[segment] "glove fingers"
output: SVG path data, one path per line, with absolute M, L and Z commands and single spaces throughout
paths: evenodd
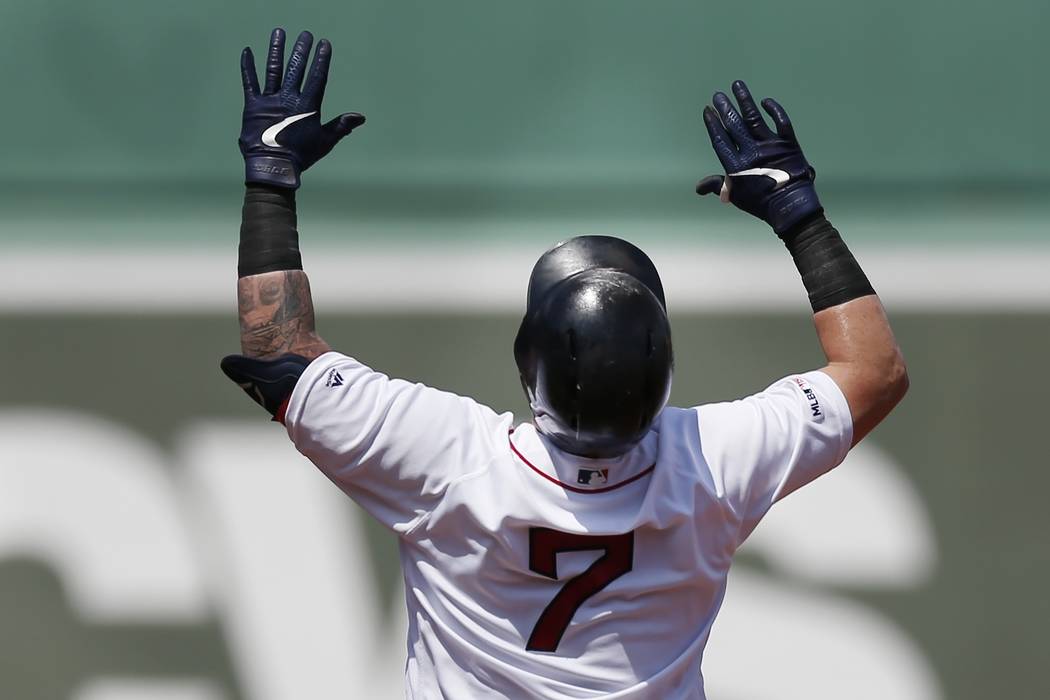
M 326 39 L 321 39 L 315 51 L 313 63 L 304 86 L 303 95 L 305 103 L 313 107 L 319 107 L 322 102 L 327 82 L 332 50 L 331 45 Z
M 248 46 L 242 51 L 241 60 L 241 73 L 244 92 L 246 102 L 253 98 L 259 94 L 259 88 L 258 79 L 255 66 L 253 53 Z
M 773 132 L 769 128 L 761 115 L 749 90 L 743 81 L 737 80 L 732 85 L 732 90 L 739 106 L 741 115 L 751 135 L 758 139 L 765 139 L 773 136 Z
M 704 108 L 703 117 L 712 145 L 719 160 L 728 173 L 738 171 L 737 163 L 736 150 L 720 119 L 714 109 L 709 106 Z
M 766 98 L 761 103 L 764 110 L 773 118 L 778 135 L 785 139 L 795 140 L 795 134 L 790 120 L 786 112 L 781 105 L 771 98 Z
M 282 87 L 282 91 L 300 91 L 303 78 L 310 54 L 310 50 L 313 44 L 313 35 L 307 31 L 301 32 L 294 45 L 288 62 L 287 69 Z
M 723 175 L 712 175 L 704 178 L 697 183 L 696 187 L 696 191 L 698 195 L 717 194 L 721 192 L 724 180 Z
M 267 95 L 276 93 L 280 88 L 283 69 L 285 34 L 284 30 L 280 27 L 274 29 L 271 35 L 267 56 L 265 84 L 263 94 Z
M 742 148 L 753 141 L 740 115 L 728 97 L 723 92 L 716 92 L 713 98 L 713 103 L 718 112 L 727 131 L 738 146 Z
M 354 129 L 365 123 L 366 119 L 364 115 L 356 112 L 342 114 L 323 125 L 323 129 L 336 141 L 347 135 Z

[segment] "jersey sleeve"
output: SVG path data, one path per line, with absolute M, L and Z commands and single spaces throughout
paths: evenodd
M 435 510 L 449 486 L 457 480 L 487 467 L 494 455 L 493 438 L 502 423 L 511 421 L 470 399 L 384 375 L 343 354 L 331 352 L 315 359 L 299 380 L 291 396 L 284 422 L 296 448 L 364 509 L 400 535 L 409 534 Z
M 852 418 L 844 395 L 831 377 L 823 372 L 815 371 L 781 379 L 759 393 L 736 401 L 704 405 L 697 408 L 701 450 L 716 484 L 740 524 L 738 544 L 745 539 L 775 502 L 840 464 L 852 444 Z

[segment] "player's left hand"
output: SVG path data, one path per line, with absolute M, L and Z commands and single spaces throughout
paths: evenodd
M 727 174 L 707 176 L 697 184 L 696 191 L 701 195 L 718 193 L 723 202 L 728 202 L 770 224 L 778 235 L 782 235 L 798 222 L 822 210 L 814 188 L 815 170 L 808 163 L 796 138 L 792 124 L 784 109 L 773 99 L 764 99 L 761 104 L 774 121 L 776 133 L 769 128 L 743 81 L 736 80 L 731 87 L 739 105 L 739 112 L 724 93 L 718 92 L 713 95 L 714 108 L 706 105 L 703 115 L 712 145 Z
M 317 45 L 312 66 L 307 74 L 313 38 L 310 32 L 302 32 L 295 43 L 285 72 L 284 67 L 285 31 L 278 27 L 272 31 L 266 65 L 265 85 L 260 91 L 252 50 L 247 47 L 242 52 L 241 69 L 245 100 L 239 145 L 246 162 L 246 182 L 259 183 L 294 189 L 300 186 L 300 174 L 331 151 L 338 141 L 365 122 L 365 116 L 356 112 L 345 113 L 326 123 L 321 124 L 320 111 L 327 81 L 332 50 L 331 44 L 323 38 Z

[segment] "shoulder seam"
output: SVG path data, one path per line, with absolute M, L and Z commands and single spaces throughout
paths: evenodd
M 438 500 L 442 502 L 450 491 L 461 483 L 479 476 L 487 472 L 493 463 L 499 456 L 490 435 L 486 434 L 483 438 L 491 449 L 489 459 L 476 469 L 461 475 L 450 481 L 443 489 Z M 429 521 L 435 509 L 431 509 L 423 514 L 406 530 L 400 536 L 406 539 L 422 526 Z M 455 395 L 462 400 L 469 400 L 472 404 L 472 409 L 476 412 L 483 406 L 471 398 Z
M 479 476 L 487 472 L 498 456 L 493 453 L 487 461 L 481 466 L 475 470 L 459 476 L 448 483 L 442 491 L 439 497 L 439 503 L 442 502 L 450 491 L 461 483 Z M 407 539 L 422 526 L 429 521 L 435 509 L 432 509 L 420 515 L 412 525 L 399 536 Z

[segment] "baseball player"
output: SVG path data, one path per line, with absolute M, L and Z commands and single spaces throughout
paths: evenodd
M 298 248 L 295 199 L 301 175 L 365 119 L 351 112 L 322 123 L 320 112 L 333 48 L 322 39 L 310 59 L 313 37 L 302 32 L 284 65 L 284 31 L 271 35 L 261 87 L 250 48 L 241 55 L 245 102 L 240 145 L 246 164 L 246 190 L 240 239 L 238 288 L 242 354 L 223 359 L 222 370 L 283 424 L 293 442 L 330 480 L 398 536 L 408 612 L 407 698 L 419 699 L 539 698 L 702 699 L 701 656 L 726 589 L 727 574 L 735 551 L 776 501 L 833 468 L 900 400 L 908 387 L 905 366 L 877 295 L 817 200 L 813 176 L 784 109 L 771 99 L 761 102 L 774 127 L 769 127 L 742 81 L 733 84 L 734 101 L 718 92 L 702 115 L 725 174 L 705 178 L 697 187 L 765 221 L 783 241 L 803 278 L 828 364 L 818 370 L 790 375 L 741 400 L 682 408 L 667 407 L 673 368 L 671 335 L 660 278 L 649 257 L 628 242 L 605 236 L 576 237 L 542 254 L 529 279 L 525 314 L 513 350 L 533 419 L 522 424 L 471 399 L 387 376 L 329 347 L 315 331 L 313 306 Z

